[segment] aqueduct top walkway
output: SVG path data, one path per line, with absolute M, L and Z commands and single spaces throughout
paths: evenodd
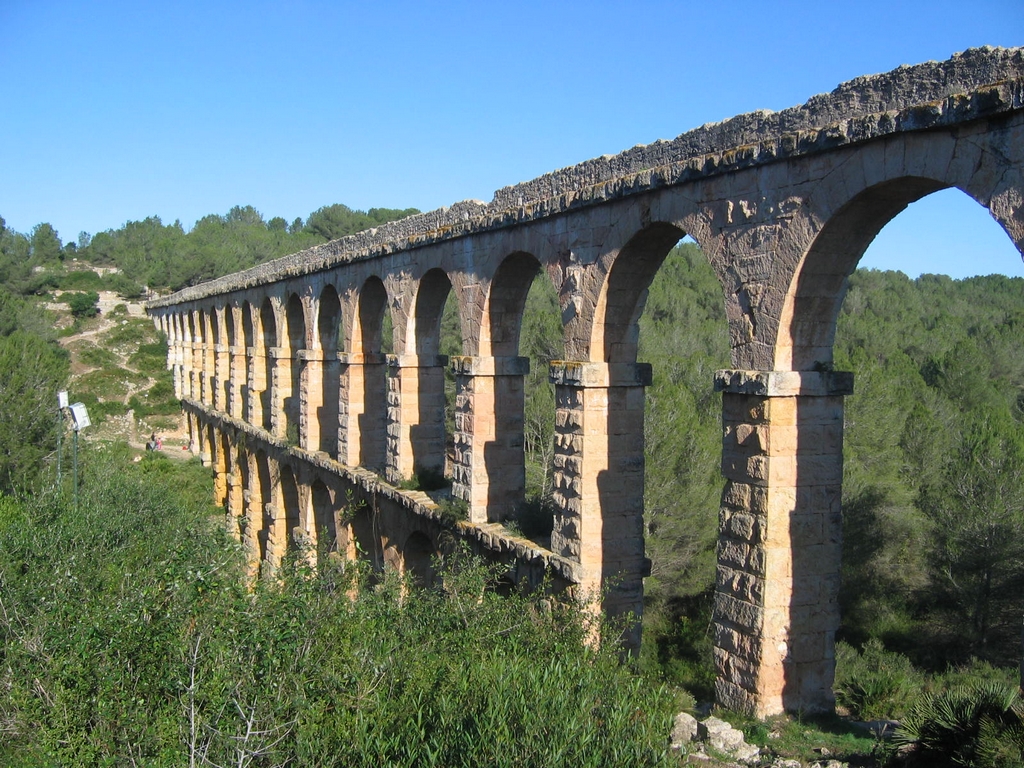
M 466 201 L 317 247 L 153 301 L 148 310 L 168 338 L 177 388 L 219 479 L 218 492 L 256 557 L 274 561 L 294 528 L 312 537 L 340 502 L 327 474 L 346 473 L 372 487 L 376 470 L 392 483 L 416 472 L 444 470 L 443 360 L 438 353 L 441 310 L 453 290 L 461 318 L 463 355 L 450 360 L 458 389 L 451 475 L 455 494 L 467 502 L 479 542 L 555 571 L 562 581 L 589 590 L 609 586 L 602 599 L 606 611 L 641 611 L 643 573 L 643 407 L 650 369 L 637 361 L 637 325 L 649 284 L 669 250 L 686 234 L 698 241 L 720 281 L 728 318 L 734 370 L 719 372 L 715 384 L 723 393 L 723 489 L 715 612 L 715 650 L 719 702 L 758 713 L 830 709 L 840 552 L 843 398 L 852 391 L 852 375 L 832 371 L 832 340 L 848 276 L 877 232 L 910 203 L 941 188 L 957 187 L 989 210 L 1020 250 L 1024 250 L 1024 49 L 982 49 L 849 82 L 792 110 L 751 113 L 499 190 L 490 203 Z M 517 345 L 526 292 L 539 268 L 559 291 L 565 359 L 550 366 L 557 397 L 553 468 L 557 512 L 549 550 L 526 549 L 488 532 L 523 496 L 523 375 L 527 367 Z M 397 518 L 361 534 L 384 559 L 414 570 L 437 544 L 426 527 L 396 534 Z M 380 345 L 385 312 L 393 324 L 393 354 L 385 356 Z M 340 543 L 346 522 L 332 521 Z

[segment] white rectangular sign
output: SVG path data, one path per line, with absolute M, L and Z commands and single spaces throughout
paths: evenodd
M 91 425 L 85 404 L 79 402 L 70 405 L 74 424 L 75 431 L 79 431 Z

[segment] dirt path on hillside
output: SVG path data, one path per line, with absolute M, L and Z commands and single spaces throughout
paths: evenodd
M 148 391 L 158 381 L 129 362 L 140 345 L 131 343 L 115 345 L 106 342 L 107 338 L 126 322 L 136 321 L 145 315 L 141 305 L 120 301 L 130 309 L 126 315 L 111 317 L 102 313 L 96 318 L 87 322 L 85 329 L 61 338 L 58 343 L 70 353 L 72 377 L 69 390 L 73 400 L 75 384 L 88 374 L 105 370 L 107 366 L 89 363 L 81 358 L 94 347 L 111 355 L 116 366 L 134 377 L 122 379 L 119 383 L 124 392 L 108 397 L 99 394 L 100 401 L 119 403 L 127 409 L 126 415 L 108 415 L 82 436 L 86 439 L 103 440 L 121 440 L 137 451 L 143 452 L 152 434 L 162 439 L 164 455 L 176 460 L 186 460 L 194 455 L 188 448 L 188 436 L 183 417 L 157 417 L 161 422 L 175 421 L 173 428 L 158 429 L 135 417 L 134 411 L 128 408 L 131 399 Z

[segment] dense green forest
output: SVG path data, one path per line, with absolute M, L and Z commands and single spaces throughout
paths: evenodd
M 417 209 L 372 208 L 364 212 L 337 203 L 315 210 L 304 222 L 300 217 L 289 223 L 279 216 L 267 220 L 251 206 L 235 206 L 225 215 L 205 215 L 187 233 L 179 221 L 166 225 L 156 216 L 93 235 L 82 231 L 76 240 L 63 244 L 51 224 L 41 222 L 28 235 L 10 231 L 0 217 L 0 285 L 19 294 L 39 294 L 54 289 L 107 288 L 128 297 L 138 297 L 146 287 L 158 290 L 177 290 L 384 223 L 418 213 Z M 116 267 L 122 273 L 109 276 L 105 282 L 83 285 L 68 277 L 66 268 L 77 260 L 98 267 Z
M 846 399 L 842 616 L 837 695 L 852 715 L 903 715 L 923 690 L 980 678 L 1005 684 L 1020 659 L 1024 594 L 1024 279 L 995 276 L 956 280 L 930 274 L 911 280 L 901 273 L 858 270 L 850 279 L 835 342 L 835 368 L 855 373 L 855 394 Z M 95 546 L 60 496 L 49 496 L 57 428 L 54 392 L 68 379 L 69 359 L 57 343 L 53 322 L 38 303 L 56 289 L 85 293 L 107 288 L 136 298 L 148 289 L 176 289 L 415 211 L 329 206 L 291 224 L 244 207 L 200 220 L 188 233 L 155 217 L 64 245 L 46 223 L 23 235 L 0 226 L 0 499 L 9 535 L 0 535 L 0 590 L 8 689 L 14 668 L 36 669 L 26 646 L 37 620 L 78 647 L 74 670 L 93 686 L 109 686 L 110 669 L 84 673 L 89 643 L 122 641 L 134 630 L 103 617 L 63 614 L 30 584 L 49 554 Z M 711 387 L 713 370 L 729 367 L 728 338 L 718 283 L 698 247 L 685 242 L 671 252 L 651 286 L 641 323 L 640 358 L 653 364 L 654 380 L 647 397 L 646 527 L 653 572 L 647 583 L 642 674 L 706 699 L 710 697 L 710 614 L 721 481 L 721 400 Z M 292 653 L 295 628 L 346 608 L 290 603 L 308 581 L 287 581 L 254 597 L 281 607 L 283 623 L 266 629 L 285 645 L 233 646 L 202 601 L 164 606 L 129 602 L 121 572 L 157 580 L 143 589 L 153 597 L 224 560 L 227 544 L 205 539 L 174 554 L 174 542 L 151 543 L 171 550 L 146 558 L 180 570 L 176 577 L 145 575 L 143 567 L 111 558 L 109 568 L 72 577 L 96 581 L 106 603 L 126 601 L 120 621 L 167 619 L 161 637 L 177 645 L 155 653 L 175 655 L 180 689 L 138 694 L 176 714 L 201 712 L 209 749 L 224 750 L 255 710 L 294 726 L 296 701 L 310 694 L 293 680 L 271 703 L 254 688 L 230 692 L 222 679 L 205 709 L 186 708 L 190 654 L 208 653 L 222 665 L 230 652 L 303 679 L 310 671 L 275 654 Z M 557 299 L 551 285 L 539 275 L 528 297 L 520 351 L 531 358 L 525 417 L 531 511 L 519 524 L 530 534 L 549 491 L 553 401 L 546 361 L 562 357 Z M 40 690 L 19 689 L 15 713 L 0 712 L 1 723 L 43 723 L 31 709 L 52 696 L 51 683 L 70 698 L 86 695 L 57 675 Z M 46 722 L 44 732 L 55 734 L 35 765 L 59 754 L 60 733 L 90 724 Z M 413 685 L 404 712 L 447 707 Z M 103 728 L 137 728 L 154 750 L 174 741 L 169 735 L 120 721 Z M 459 353 L 457 320 L 449 302 L 442 352 Z M 108 493 L 110 458 L 96 457 L 90 483 Z M 144 522 L 150 501 L 126 479 L 122 490 Z M 511 630 L 512 644 L 527 654 L 556 654 L 557 647 L 528 643 Z M 463 648 L 467 638 L 409 636 L 411 642 Z M 90 738 L 98 756 L 123 737 L 106 731 Z M 345 616 L 349 622 L 375 622 L 394 605 L 368 605 L 373 618 Z M 151 461 L 138 470 L 143 481 L 171 471 Z M 233 564 L 216 573 L 218 592 L 236 577 Z M 205 512 L 186 524 L 188 542 L 212 534 L 196 532 Z M 190 611 L 213 624 L 183 632 Z M 322 590 L 337 592 L 337 574 L 319 573 Z M 38 583 L 77 573 L 69 561 Z M 424 595 L 438 622 L 456 621 Z M 258 620 L 238 604 L 209 610 L 242 611 L 246 622 Z M 303 646 L 320 664 L 343 663 Z M 288 731 L 289 749 L 299 749 L 298 725 Z M 656 697 L 642 705 L 662 714 L 665 703 Z M 113 528 L 102 535 L 114 542 L 131 540 Z M 579 616 L 560 627 L 573 637 Z M 101 276 L 84 266 L 119 268 Z M 519 651 L 501 647 L 513 667 Z M 372 655 L 344 639 L 348 652 Z M 485 658 L 479 674 L 494 684 Z M 507 617 L 487 626 L 498 635 Z M 139 649 L 116 647 L 130 659 Z M 101 515 L 102 498 L 90 502 Z
M 900 272 L 858 271 L 852 276 L 839 321 L 835 347 L 835 368 L 855 372 L 855 393 L 846 400 L 842 638 L 859 646 L 874 637 L 932 670 L 978 658 L 1002 665 L 1016 665 L 1019 657 L 1024 598 L 1024 280 L 995 275 L 958 281 L 929 274 L 912 281 Z M 728 342 L 715 279 L 695 245 L 675 250 L 655 279 L 641 323 L 641 356 L 654 365 L 655 380 L 648 399 L 647 484 L 648 545 L 656 567 L 647 587 L 655 610 L 691 616 L 695 598 L 713 586 L 713 551 L 720 480 L 719 398 L 711 393 L 710 380 L 715 367 L 728 367 Z

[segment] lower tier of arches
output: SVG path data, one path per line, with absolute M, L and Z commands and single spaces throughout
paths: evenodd
M 191 441 L 203 464 L 213 471 L 215 503 L 224 509 L 226 530 L 246 549 L 251 577 L 275 571 L 290 550 L 299 550 L 309 557 L 340 557 L 346 561 L 365 560 L 377 572 L 392 571 L 409 576 L 414 583 L 429 585 L 433 580 L 433 558 L 464 543 L 471 553 L 503 569 L 502 583 L 527 589 L 548 588 L 558 592 L 577 592 L 582 581 L 581 566 L 507 530 L 500 523 L 475 523 L 451 519 L 425 492 L 400 490 L 364 468 L 345 466 L 323 454 L 307 452 L 245 422 L 187 399 L 182 402 Z

